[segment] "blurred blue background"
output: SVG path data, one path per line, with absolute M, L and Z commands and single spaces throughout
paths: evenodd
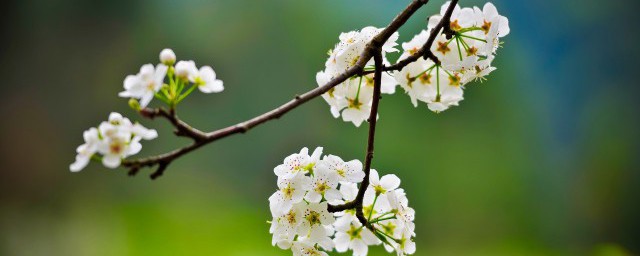
M 325 101 L 317 99 L 249 133 L 221 140 L 173 163 L 162 178 L 151 182 L 148 169 L 135 178 L 128 178 L 124 169 L 109 170 L 95 163 L 76 175 L 68 171 L 76 146 L 82 143 L 82 131 L 103 121 L 114 110 L 159 130 L 161 138 L 145 143 L 141 156 L 161 153 L 189 143 L 173 136 L 167 122 L 143 120 L 117 95 L 127 74 L 135 73 L 143 63 L 156 63 L 160 49 L 172 47 L 180 59 L 194 59 L 198 65 L 212 65 L 226 86 L 224 93 L 206 96 L 197 93 L 179 107 L 183 119 L 204 130 L 212 130 L 253 117 L 315 87 L 315 73 L 323 68 L 327 50 L 336 43 L 339 33 L 369 26 L 383 27 L 410 2 L 392 0 L 142 1 L 22 0 L 3 4 L 0 49 L 1 63 L 0 126 L 0 255 L 290 255 L 269 245 L 267 197 L 274 191 L 276 178 L 271 171 L 284 157 L 304 147 L 325 146 L 325 152 L 349 159 L 364 158 L 367 129 L 332 119 Z M 436 116 L 423 105 L 415 109 L 401 92 L 384 98 L 381 107 L 374 167 L 381 172 L 398 174 L 417 213 L 417 255 L 634 255 L 640 254 L 640 157 L 640 119 L 636 70 L 639 66 L 638 1 L 493 1 L 500 12 L 510 19 L 511 32 L 497 58 L 497 69 L 486 83 L 468 86 L 461 106 Z M 427 17 L 437 12 L 444 1 L 433 0 L 402 27 L 400 41 L 406 41 L 425 26 Z M 483 5 L 484 1 L 461 0 L 462 6 Z M 369 255 L 388 255 L 379 247 Z

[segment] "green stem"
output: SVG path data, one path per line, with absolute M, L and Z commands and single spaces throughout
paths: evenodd
M 364 77 L 360 76 L 358 87 L 357 93 L 355 99 L 355 101 L 358 101 L 359 97 L 360 90 L 361 88 L 361 83 L 363 78 Z
M 476 40 L 486 43 L 487 41 L 483 39 L 475 37 L 462 34 L 459 35 L 462 37 L 463 37 Z
M 394 216 L 390 216 L 392 217 L 381 218 L 377 218 L 369 222 L 369 223 L 373 224 L 379 222 L 392 219 L 396 219 L 396 217 Z
M 464 33 L 472 31 L 482 30 L 482 28 L 473 26 L 474 27 L 465 28 L 458 31 L 458 33 Z
M 193 84 L 185 93 L 179 96 L 176 102 L 176 104 L 181 102 L 184 99 L 190 94 L 193 92 L 196 87 L 198 87 L 197 85 Z
M 436 66 L 436 72 L 437 88 L 437 92 L 436 99 L 437 101 L 440 97 L 440 86 L 439 67 L 441 66 L 437 65 Z
M 375 207 L 376 201 L 377 203 L 377 198 L 380 196 L 376 193 L 376 195 L 375 195 L 371 210 L 367 219 L 369 221 L 371 218 Z
M 429 68 L 422 72 L 416 76 L 412 77 L 412 79 L 416 79 L 426 73 L 431 71 L 434 67 L 435 68 L 436 65 L 435 64 L 433 65 Z
M 458 51 L 459 55 L 460 62 L 461 61 L 463 60 L 461 48 L 460 50 L 460 44 L 459 37 L 457 34 L 455 37 Z

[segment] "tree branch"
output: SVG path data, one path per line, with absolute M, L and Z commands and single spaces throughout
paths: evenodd
M 389 38 L 394 33 L 420 8 L 426 4 L 429 0 L 414 0 L 397 16 L 393 19 L 391 23 L 369 42 L 355 65 L 347 70 L 324 85 L 307 92 L 280 106 L 270 111 L 246 121 L 224 128 L 204 134 L 183 122 L 174 113 L 168 113 L 159 109 L 149 111 L 145 109 L 140 112 L 144 115 L 149 113 L 151 117 L 162 116 L 168 119 L 176 127 L 178 135 L 190 137 L 195 140 L 192 144 L 164 154 L 135 160 L 126 160 L 121 163 L 125 167 L 130 168 L 129 174 L 134 175 L 143 167 L 147 167 L 158 166 L 158 169 L 150 177 L 155 178 L 161 175 L 168 165 L 181 156 L 205 145 L 228 136 L 240 133 L 244 133 L 254 127 L 273 119 L 277 119 L 291 110 L 308 101 L 319 96 L 353 76 L 362 75 L 367 62 L 376 54 L 381 52 L 381 47 Z
M 162 108 L 156 108 L 158 109 L 150 108 L 145 108 L 140 110 L 140 114 L 146 118 L 153 119 L 159 116 L 165 118 L 171 122 L 171 124 L 177 129 L 173 132 L 178 136 L 189 137 L 196 141 L 205 140 L 207 136 L 205 133 L 195 128 L 194 128 L 178 118 L 175 109 L 171 109 L 168 111 Z

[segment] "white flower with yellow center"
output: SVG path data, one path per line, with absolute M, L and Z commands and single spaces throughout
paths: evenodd
M 204 93 L 216 93 L 220 92 L 224 90 L 223 82 L 216 78 L 216 74 L 214 70 L 209 66 L 202 66 L 197 72 L 195 71 L 190 72 L 189 80 L 197 86 L 200 91 Z
M 298 153 L 293 154 L 285 158 L 284 163 L 275 167 L 273 172 L 280 178 L 289 179 L 297 175 L 301 174 L 303 175 L 308 173 L 313 170 L 320 159 L 322 152 L 323 148 L 319 147 L 315 149 L 311 156 L 308 153 L 308 148 L 305 147 Z
M 312 242 L 308 241 L 300 240 L 302 241 L 298 241 L 294 242 L 292 248 L 293 256 L 327 256 L 329 255 L 325 252 L 317 248 Z
M 140 106 L 143 108 L 147 106 L 157 92 L 162 88 L 164 79 L 166 75 L 168 67 L 163 64 L 159 64 L 155 67 L 151 64 L 147 64 L 142 66 L 138 74 L 136 75 L 130 75 L 125 78 L 124 83 L 124 87 L 125 91 L 119 93 L 120 97 L 134 98 L 139 99 Z
M 352 160 L 348 162 L 344 162 L 340 157 L 333 155 L 328 155 L 323 158 L 322 162 L 322 166 L 332 172 L 336 173 L 339 182 L 344 183 L 357 183 L 362 182 L 365 175 L 363 171 L 363 167 L 362 163 L 358 160 Z
M 338 183 L 338 174 L 329 170 L 322 165 L 318 165 L 320 166 L 314 170 L 311 183 L 311 188 L 306 195 L 305 198 L 308 202 L 314 203 L 318 203 L 323 199 L 330 202 L 334 202 L 342 197 L 340 193 L 337 189 Z
M 336 232 L 334 240 L 336 251 L 341 252 L 345 252 L 350 249 L 353 250 L 353 256 L 364 256 L 368 254 L 368 245 L 377 245 L 382 242 L 368 229 L 363 227 L 358 221 L 354 221 L 344 226 L 336 226 Z
M 374 169 L 370 169 L 370 187 L 376 195 L 381 195 L 398 188 L 400 184 L 400 180 L 397 176 L 393 174 L 389 174 L 385 175 L 380 178 L 378 172 Z
M 370 114 L 373 95 L 371 91 L 367 90 L 366 86 L 362 86 L 362 78 L 357 78 L 353 79 L 349 79 L 350 83 L 347 85 L 345 97 L 347 101 L 347 106 L 342 112 L 342 119 L 346 122 L 352 122 L 357 128 L 361 125 L 363 121 L 367 120 Z
M 293 242 L 296 235 L 297 228 L 300 224 L 302 220 L 302 211 L 301 213 L 302 205 L 295 205 L 284 214 L 274 217 L 271 223 L 270 233 L 273 233 L 272 245 L 276 245 L 282 249 L 289 249 Z M 304 202 L 299 204 L 305 204 Z
M 279 216 L 286 213 L 292 208 L 293 204 L 301 202 L 303 199 L 307 190 L 309 190 L 311 185 L 311 181 L 309 177 L 302 175 L 297 175 L 290 178 L 286 178 L 278 177 L 278 190 L 270 198 L 269 196 L 270 208 L 273 216 Z
M 298 228 L 298 235 L 305 237 L 310 237 L 314 238 L 314 243 L 318 243 L 320 239 L 328 233 L 325 226 L 333 224 L 335 221 L 333 214 L 329 213 L 327 209 L 327 202 L 323 202 L 321 203 L 310 203 L 303 208 L 303 217 L 301 225 Z

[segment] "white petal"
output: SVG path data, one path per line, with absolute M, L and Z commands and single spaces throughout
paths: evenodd
M 77 155 L 76 157 L 76 161 L 70 165 L 70 171 L 75 172 L 81 171 L 84 167 L 85 168 L 88 163 L 90 159 L 91 158 L 83 155 Z
M 222 92 L 224 89 L 223 82 L 220 80 L 214 80 L 209 82 L 208 82 L 205 84 L 199 86 L 200 91 L 204 93 L 215 93 Z
M 392 174 L 388 174 L 388 175 L 383 176 L 380 181 L 380 185 L 387 190 L 392 190 L 398 188 L 400 184 L 400 180 L 396 175 Z
M 121 163 L 121 157 L 117 155 L 111 154 L 106 154 L 108 155 L 104 155 L 102 161 L 103 165 L 104 165 L 109 168 L 117 168 Z

